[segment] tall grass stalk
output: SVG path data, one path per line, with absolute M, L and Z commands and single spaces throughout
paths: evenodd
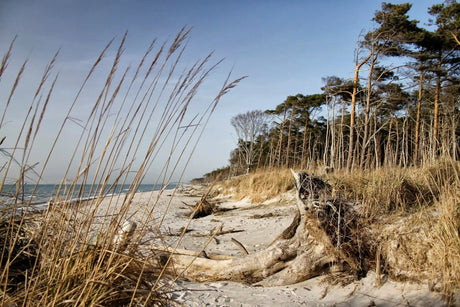
M 112 239 L 128 216 L 136 191 L 154 164 L 164 164 L 154 183 L 167 186 L 175 175 L 180 181 L 185 172 L 178 167 L 188 164 L 202 134 L 221 97 L 241 80 L 225 81 L 216 98 L 200 108 L 203 112 L 194 116 L 189 115 L 196 93 L 219 63 L 210 65 L 211 54 L 178 74 L 185 51 L 184 44 L 191 30 L 183 27 L 171 43 L 164 42 L 155 53 L 156 39 L 151 43 L 137 65 L 134 74 L 130 77 L 131 66 L 121 68 L 125 48 L 128 37 L 126 32 L 114 53 L 112 65 L 107 69 L 102 65 L 115 40 L 111 40 L 102 50 L 79 87 L 59 127 L 40 170 L 35 172 L 35 189 L 40 184 L 56 154 L 68 128 L 80 129 L 80 134 L 71 153 L 55 198 L 44 212 L 36 214 L 22 212 L 33 204 L 20 198 L 20 192 L 31 170 L 34 149 L 49 107 L 53 102 L 53 94 L 59 82 L 58 74 L 54 72 L 59 52 L 54 56 L 45 68 L 26 113 L 9 159 L 1 174 L 0 190 L 11 176 L 17 176 L 17 189 L 14 204 L 2 204 L 0 215 L 0 245 L 1 251 L 0 298 L 1 304 L 36 305 L 146 305 L 162 304 L 167 297 L 160 291 L 163 281 L 160 268 L 153 265 L 142 251 L 136 249 L 148 229 L 145 225 L 152 221 L 158 198 L 149 199 L 147 209 L 131 249 L 122 253 L 113 248 Z M 97 82 L 96 75 L 106 70 L 105 80 L 84 122 L 73 115 L 84 93 L 88 95 L 88 84 Z M 9 97 L 3 111 L 0 127 L 8 116 L 9 104 L 14 102 L 14 95 L 23 75 L 27 73 L 26 60 L 20 69 L 11 88 Z M 105 199 L 105 216 L 117 205 L 117 213 L 106 223 L 94 223 Z M 15 37 L 4 57 L 0 69 L 0 81 L 13 54 Z M 107 196 L 117 184 L 130 184 L 127 194 Z M 94 199 L 71 202 L 72 198 L 84 196 L 87 192 L 98 195 Z M 19 172 L 14 171 L 15 160 L 19 165 Z M 164 162 L 161 156 L 166 152 L 169 156 Z M 84 191 L 87 184 L 91 191 Z

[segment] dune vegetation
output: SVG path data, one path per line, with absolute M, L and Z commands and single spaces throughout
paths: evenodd
M 407 168 L 387 167 L 371 170 L 350 172 L 343 170 L 327 173 L 321 166 L 305 170 L 332 185 L 334 198 L 359 204 L 359 228 L 354 229 L 362 235 L 357 238 L 350 234 L 351 244 L 362 248 L 358 261 L 366 264 L 365 270 L 377 271 L 376 285 L 381 284 L 386 275 L 394 280 L 427 283 L 431 290 L 441 292 L 447 301 L 452 303 L 453 296 L 460 287 L 460 256 L 460 163 L 446 158 L 422 167 L 411 167 Z M 253 203 L 259 203 L 285 193 L 291 193 L 295 190 L 294 181 L 288 168 L 275 169 L 258 169 L 250 173 L 218 182 L 214 187 L 218 195 L 232 195 L 236 200 L 248 196 Z M 331 282 L 349 282 L 357 277 L 352 275 L 331 275 Z
M 0 81 L 5 82 L 5 75 L 17 71 L 10 88 L 3 111 L 0 128 L 7 124 L 10 106 L 19 103 L 24 110 L 21 128 L 15 139 L 3 138 L 1 152 L 6 157 L 1 169 L 0 192 L 6 184 L 14 184 L 16 188 L 11 194 L 3 193 L 0 208 L 0 306 L 32 306 L 75 306 L 166 305 L 168 299 L 164 285 L 162 268 L 151 264 L 148 257 L 135 248 L 142 238 L 136 235 L 129 250 L 121 249 L 113 239 L 120 231 L 137 189 L 154 163 L 163 165 L 155 184 L 167 187 L 173 175 L 180 178 L 187 162 L 221 97 L 239 82 L 226 79 L 216 93 L 216 98 L 200 106 L 201 114 L 191 116 L 187 111 L 197 102 L 193 98 L 200 87 L 219 62 L 212 63 L 211 54 L 185 68 L 179 65 L 186 51 L 183 45 L 191 30 L 183 28 L 170 43 L 154 40 L 134 67 L 124 66 L 123 58 L 128 36 L 124 34 L 116 48 L 116 38 L 109 42 L 95 59 L 69 105 L 54 138 L 46 144 L 38 143 L 48 111 L 56 102 L 53 96 L 59 83 L 59 73 L 54 70 L 60 60 L 58 51 L 44 69 L 41 79 L 37 81 L 30 102 L 16 101 L 15 97 L 29 69 L 29 58 L 18 68 L 11 66 L 14 58 L 15 38 L 3 57 L 0 69 Z M 48 167 L 56 156 L 61 154 L 60 142 L 69 126 L 80 132 L 70 156 L 56 195 L 43 210 L 36 212 L 31 199 L 24 199 L 22 192 L 25 184 L 40 185 Z M 109 197 L 112 203 L 122 203 L 121 209 L 112 217 L 109 225 L 99 225 L 98 231 L 94 231 L 95 215 L 103 199 Z M 48 156 L 37 165 L 32 159 L 35 148 L 48 146 Z M 112 194 L 116 184 L 129 185 L 129 191 L 121 196 Z M 74 112 L 84 103 L 87 118 L 76 118 Z M 89 90 L 91 83 L 99 84 L 100 80 L 105 80 L 97 93 Z M 144 225 L 152 218 L 151 214 L 145 214 Z M 166 160 L 161 160 L 161 152 L 168 152 Z M 88 95 L 92 95 L 92 105 L 88 106 Z M 95 197 L 89 199 L 81 199 L 89 193 Z M 156 210 L 154 199 L 149 212 Z

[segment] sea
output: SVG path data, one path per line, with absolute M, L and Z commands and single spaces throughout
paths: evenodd
M 57 184 L 41 184 L 37 185 L 31 184 L 26 184 L 21 186 L 18 193 L 17 190 L 17 185 L 5 184 L 0 192 L 0 208 L 16 202 L 16 197 L 18 203 L 30 205 L 38 205 L 46 203 L 55 199 L 58 193 L 59 185 Z M 59 192 L 59 198 L 72 202 L 72 201 L 90 199 L 95 197 L 100 194 L 100 189 L 88 185 L 76 184 L 71 190 L 70 186 L 63 185 Z M 104 189 L 102 193 L 103 196 L 109 196 L 127 193 L 130 189 L 130 185 L 123 185 L 122 184 L 112 185 L 108 184 Z M 139 192 L 145 192 L 166 189 L 173 189 L 178 186 L 175 182 L 167 185 L 151 184 L 143 184 L 139 185 L 136 191 Z

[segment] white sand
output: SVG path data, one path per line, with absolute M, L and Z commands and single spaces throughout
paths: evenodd
M 245 246 L 249 253 L 263 249 L 275 239 L 291 222 L 295 213 L 295 198 L 293 192 L 260 204 L 251 204 L 249 200 L 233 201 L 228 198 L 221 198 L 219 208 L 228 210 L 205 217 L 192 220 L 188 218 L 190 210 L 183 202 L 193 206 L 199 199 L 199 192 L 190 187 L 185 190 L 179 191 L 149 192 L 137 193 L 126 216 L 140 225 L 144 225 L 148 214 L 156 203 L 153 212 L 153 219 L 147 222 L 144 249 L 153 244 L 163 244 L 157 238 L 158 225 L 166 243 L 173 247 L 177 244 L 182 228 L 188 226 L 189 231 L 179 244 L 179 248 L 199 251 L 203 249 L 209 254 L 242 255 L 241 251 L 230 239 L 234 238 Z M 396 282 L 387 280 L 379 287 L 375 287 L 375 273 L 369 271 L 368 276 L 345 287 L 327 285 L 321 276 L 295 285 L 267 288 L 255 287 L 227 281 L 200 283 L 179 280 L 174 287 L 175 291 L 171 297 L 181 305 L 190 306 L 362 306 L 444 306 L 440 293 L 430 292 L 426 283 L 416 284 Z M 102 222 L 119 210 L 119 206 L 105 199 L 97 213 L 98 219 Z M 222 230 L 235 232 L 217 236 L 215 240 L 208 236 L 223 224 Z M 169 209 L 160 225 L 164 213 L 169 204 Z M 460 298 L 457 293 L 457 303 Z M 271 216 L 263 216 L 271 213 Z

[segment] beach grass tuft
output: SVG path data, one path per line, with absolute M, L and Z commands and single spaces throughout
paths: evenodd
M 190 28 L 182 28 L 172 41 L 160 44 L 154 39 L 140 60 L 132 66 L 124 61 L 128 37 L 127 32 L 119 39 L 112 39 L 95 59 L 62 117 L 54 136 L 47 144 L 42 143 L 43 130 L 55 93 L 59 86 L 59 74 L 54 70 L 59 61 L 59 51 L 54 55 L 44 69 L 36 87 L 26 89 L 34 93 L 29 103 L 21 101 L 21 106 L 24 110 L 22 122 L 15 136 L 8 135 L 9 149 L 1 145 L 6 158 L 0 170 L 0 192 L 8 182 L 17 188 L 8 202 L 3 197 L 0 209 L 0 306 L 34 305 L 39 306 L 116 306 L 125 305 L 136 306 L 167 305 L 169 297 L 165 288 L 166 281 L 158 264 L 151 263 L 147 254 L 139 248 L 143 235 L 147 232 L 145 225 L 152 221 L 157 199 L 150 199 L 145 213 L 136 233 L 126 250 L 117 248 L 113 242 L 125 221 L 129 220 L 129 211 L 138 187 L 150 174 L 152 165 L 162 165 L 156 173 L 155 186 L 167 187 L 173 179 L 180 181 L 202 134 L 221 97 L 237 84 L 242 78 L 232 81 L 229 75 L 213 99 L 196 107 L 195 94 L 221 61 L 213 63 L 210 55 L 189 65 L 182 66 Z M 60 153 L 69 130 L 73 131 L 73 148 L 70 153 L 55 195 L 43 210 L 33 210 L 36 206 L 24 196 L 24 184 L 34 184 L 36 188 L 43 182 L 49 167 Z M 0 124 L 0 135 L 14 103 L 17 90 L 28 71 L 27 58 L 12 78 L 12 83 Z M 17 38 L 14 38 L 4 56 L 0 69 L 0 82 L 5 82 L 4 74 L 14 70 L 11 60 Z M 43 161 L 33 161 L 35 148 L 49 146 L 48 153 Z M 117 184 L 129 185 L 126 194 L 108 195 Z M 101 224 L 97 213 L 108 212 L 114 208 L 118 210 Z M 189 114 L 191 109 L 201 111 L 196 114 Z M 86 195 L 92 195 L 91 199 L 82 199 Z M 101 88 L 93 90 L 98 83 Z

